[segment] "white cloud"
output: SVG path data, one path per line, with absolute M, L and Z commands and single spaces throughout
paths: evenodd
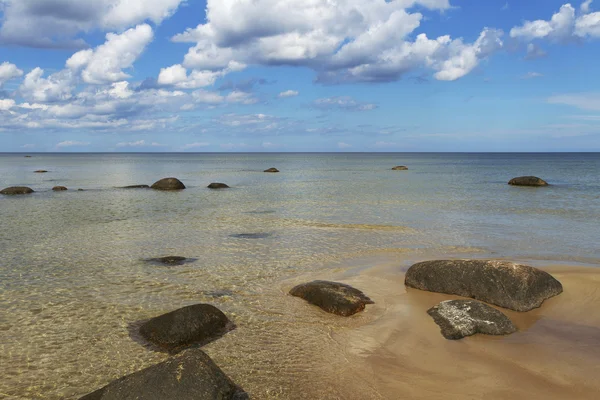
M 524 80 L 528 79 L 532 79 L 536 78 L 543 77 L 543 74 L 536 72 L 528 72 L 528 73 L 520 77 L 520 78 Z
M 72 141 L 64 141 L 57 144 L 56 147 L 61 148 L 67 147 L 86 146 L 90 145 L 90 142 Z
M 337 97 L 322 98 L 318 99 L 313 102 L 313 107 L 324 110 L 334 110 L 334 109 L 350 111 L 368 111 L 376 109 L 377 105 L 370 103 L 365 103 L 359 102 L 355 100 L 348 96 L 341 96 Z
M 34 144 L 25 144 L 20 147 L 28 149 L 34 148 L 37 146 Z
M 526 60 L 532 60 L 545 57 L 547 54 L 545 51 L 535 44 L 530 42 L 527 46 L 527 53 L 525 57 Z
M 148 143 L 144 140 L 137 140 L 139 141 L 131 142 L 121 142 L 116 144 L 116 147 L 122 148 L 125 147 L 162 147 L 166 146 L 166 145 L 155 142 Z
M 337 144 L 338 148 L 342 149 L 351 148 L 352 146 L 353 145 L 343 142 L 338 142 Z
M 113 30 L 119 31 L 149 20 L 157 25 L 173 14 L 185 0 L 92 0 L 87 1 L 79 0 L 1 0 L 0 5 L 3 11 L 3 21 L 0 31 L 0 43 L 34 47 L 77 48 L 86 47 L 85 41 L 75 38 L 79 32 L 90 32 L 98 29 L 102 31 Z
M 566 105 L 578 108 L 584 110 L 596 111 L 600 111 L 600 94 L 596 93 L 581 93 L 577 94 L 567 94 L 551 96 L 547 101 L 548 103 L 553 104 L 559 104 Z
M 173 86 L 184 89 L 191 89 L 209 86 L 213 85 L 217 79 L 231 72 L 240 71 L 246 67 L 245 65 L 231 60 L 222 70 L 216 71 L 206 69 L 202 70 L 196 69 L 191 70 L 189 74 L 186 68 L 180 64 L 176 64 L 172 66 L 161 69 L 157 80 L 158 84 L 168 86 Z
M 577 36 L 584 37 L 600 38 L 600 12 L 596 12 L 594 13 L 586 14 L 577 19 L 575 26 L 575 33 Z
M 289 90 L 279 93 L 278 97 L 281 98 L 285 98 L 294 97 L 299 95 L 299 92 L 294 90 Z
M 7 111 L 14 107 L 16 103 L 15 102 L 14 100 L 10 99 L 0 99 L 0 111 Z
M 589 13 L 590 11 L 590 7 L 593 0 L 585 0 L 581 5 L 580 7 L 582 12 L 585 13 Z
M 415 5 L 432 10 L 445 10 L 451 8 L 449 0 L 339 0 L 334 2 L 325 0 L 207 0 L 207 22 L 173 37 L 172 41 L 195 43 L 184 58 L 183 67 L 204 71 L 224 71 L 232 61 L 244 64 L 308 66 L 318 71 L 320 81 L 386 81 L 398 79 L 412 69 L 426 67 L 437 71 L 436 78 L 446 80 L 458 79 L 471 71 L 483 59 L 502 47 L 501 30 L 485 29 L 476 43 L 467 45 L 461 40 L 452 40 L 447 35 L 430 41 L 423 33 L 414 43 L 408 38 L 420 25 L 424 15 L 410 11 Z
M 72 97 L 73 85 L 73 78 L 71 72 L 66 70 L 51 75 L 47 78 L 43 78 L 44 70 L 38 67 L 26 75 L 19 89 L 21 96 L 27 100 L 41 103 L 58 101 L 63 100 L 67 100 Z
M 23 71 L 17 68 L 17 66 L 11 63 L 7 62 L 3 62 L 0 66 L 0 88 L 6 82 L 13 79 L 17 78 L 23 75 Z
M 196 142 L 194 143 L 186 144 L 180 148 L 183 150 L 186 150 L 200 148 L 210 146 L 210 143 L 206 142 Z

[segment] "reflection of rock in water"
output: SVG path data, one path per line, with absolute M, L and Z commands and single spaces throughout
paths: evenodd
M 245 239 L 258 239 L 267 238 L 271 236 L 273 234 L 261 232 L 263 233 L 248 233 L 234 234 L 229 236 L 231 237 Z

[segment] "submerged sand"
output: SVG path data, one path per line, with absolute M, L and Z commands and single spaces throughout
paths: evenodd
M 441 301 L 459 297 L 404 288 L 404 269 L 385 262 L 377 267 L 340 272 L 311 278 L 336 279 L 361 289 L 376 302 L 364 314 L 344 321 L 339 317 L 329 315 L 314 307 L 299 303 L 296 298 L 288 300 L 307 308 L 301 312 L 319 314 L 325 324 L 329 321 L 327 345 L 320 348 L 323 365 L 310 373 L 313 385 L 303 386 L 303 393 L 283 393 L 280 398 L 347 399 L 565 399 L 597 399 L 600 392 L 600 316 L 597 309 L 600 293 L 600 269 L 569 266 L 555 266 L 541 267 L 563 282 L 564 293 L 545 302 L 541 308 L 525 313 L 501 309 L 513 320 L 519 331 L 513 335 L 500 337 L 477 335 L 457 341 L 445 340 L 426 311 Z M 282 292 L 308 277 L 303 277 L 282 284 Z M 258 390 L 254 393 L 256 398 L 275 398 Z M 312 350 L 307 348 L 307 358 Z

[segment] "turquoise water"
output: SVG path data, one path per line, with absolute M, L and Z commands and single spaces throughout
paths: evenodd
M 600 153 L 563 154 L 392 154 L 35 154 L 30 159 L 21 154 L 0 154 L 0 188 L 18 185 L 29 186 L 37 192 L 26 196 L 0 196 L 0 207 L 0 365 L 12 366 L 0 381 L 0 398 L 76 398 L 114 378 L 161 360 L 165 355 L 149 352 L 129 337 L 128 324 L 190 303 L 211 302 L 235 317 L 240 331 L 237 344 L 211 345 L 209 353 L 237 380 L 257 393 L 256 398 L 272 398 L 300 382 L 295 359 L 273 365 L 273 356 L 284 349 L 287 323 L 276 318 L 287 306 L 279 283 L 298 275 L 314 273 L 349 258 L 393 252 L 403 265 L 431 254 L 507 258 L 532 262 L 600 265 Z M 182 192 L 116 189 L 117 185 L 148 184 L 166 176 L 177 176 L 188 188 Z M 197 260 L 177 268 L 149 265 L 144 258 L 179 254 Z M 509 178 L 534 174 L 552 183 L 548 188 L 509 187 Z M 246 371 L 240 355 L 254 354 L 253 364 L 278 371 L 258 379 Z M 226 182 L 232 189 L 213 192 L 205 187 L 212 182 Z M 231 236 L 244 233 L 262 233 L 264 237 L 250 240 Z M 267 340 L 272 347 L 258 349 L 255 341 Z M 55 185 L 68 186 L 68 192 L 51 192 Z M 409 171 L 391 171 L 394 165 L 408 165 Z M 262 173 L 269 166 L 279 168 L 279 174 Z M 214 291 L 225 291 L 232 296 L 214 297 Z M 46 174 L 33 174 L 33 170 L 46 169 Z M 260 384 L 272 391 L 258 392 Z

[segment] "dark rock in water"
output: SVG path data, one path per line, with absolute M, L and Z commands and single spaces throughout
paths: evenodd
M 534 176 L 521 176 L 523 177 L 518 177 L 511 179 L 508 183 L 509 185 L 522 186 L 548 186 L 548 183 L 542 179 Z
M 299 285 L 289 290 L 292 296 L 300 297 L 312 304 L 317 306 L 327 312 L 343 316 L 350 316 L 365 309 L 366 304 L 374 304 L 374 302 L 361 291 L 350 286 L 341 283 L 317 280 L 315 281 Z
M 84 189 L 79 188 L 78 191 L 84 191 Z
M 29 155 L 27 155 L 23 157 L 27 158 L 31 158 L 33 156 Z
M 171 352 L 175 352 L 193 344 L 204 344 L 221 336 L 231 329 L 233 325 L 225 315 L 220 310 L 213 306 L 208 304 L 195 304 L 197 305 L 188 306 L 151 319 L 140 327 L 139 331 L 142 337 L 148 341 L 162 348 Z
M 263 171 L 266 172 L 270 173 L 274 173 L 281 172 L 278 169 L 274 168 L 270 168 L 266 170 Z
M 34 171 L 34 173 L 46 173 L 49 171 L 45 170 L 38 170 Z
M 54 191 L 64 191 L 69 190 L 66 187 L 62 186 L 56 186 L 51 189 Z
M 222 189 L 229 188 L 229 186 L 223 183 L 212 183 L 207 186 L 207 187 L 211 189 Z
M 407 170 L 409 169 L 405 166 L 396 166 L 391 169 L 393 170 Z
M 12 195 L 29 194 L 34 192 L 31 188 L 27 187 L 9 187 L 0 191 L 0 194 L 7 195 Z
M 249 211 L 244 213 L 247 214 L 272 214 L 277 212 L 274 210 L 265 210 L 263 211 L 257 210 L 253 211 Z
M 151 187 L 148 185 L 128 185 L 130 186 L 119 187 L 122 189 L 146 189 Z
M 516 332 L 517 329 L 506 315 L 492 307 L 480 302 L 472 300 L 452 300 L 442 302 L 427 311 L 441 329 L 442 335 L 447 339 L 454 340 L 459 339 L 479 333 L 491 335 L 507 335 Z
M 186 188 L 184 184 L 179 180 L 176 178 L 171 178 L 165 178 L 158 181 L 154 183 L 151 187 L 153 189 L 160 190 L 164 190 L 168 191 L 173 190 L 182 190 Z
M 163 362 L 115 380 L 104 387 L 80 398 L 80 400 L 246 400 L 250 397 L 238 386 L 200 349 L 190 349 Z
M 472 298 L 502 307 L 518 311 L 527 311 L 540 307 L 544 300 L 562 293 L 563 289 L 560 282 L 544 271 L 528 266 L 505 261 L 483 260 L 438 260 L 417 263 L 410 267 L 406 273 L 405 282 L 406 286 L 422 290 L 451 294 Z
M 229 236 L 231 237 L 245 239 L 258 239 L 267 238 L 271 236 L 271 234 L 267 233 L 243 233 L 239 234 L 234 234 Z
M 166 256 L 168 257 L 154 258 L 148 259 L 148 261 L 153 262 L 159 263 L 167 265 L 182 265 L 189 260 L 185 257 L 177 256 Z

